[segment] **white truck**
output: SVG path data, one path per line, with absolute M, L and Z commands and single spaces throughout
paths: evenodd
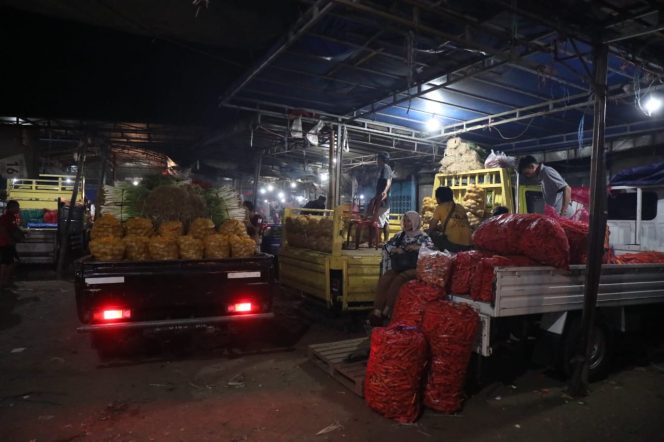
M 572 265 L 568 271 L 547 267 L 500 267 L 495 269 L 494 282 L 494 299 L 492 303 L 476 302 L 465 296 L 452 294 L 451 299 L 455 302 L 470 304 L 479 312 L 482 325 L 475 352 L 484 357 L 491 356 L 496 346 L 512 334 L 524 340 L 528 333 L 518 331 L 540 329 L 540 337 L 545 336 L 555 343 L 556 349 L 554 353 L 559 364 L 567 372 L 570 367 L 570 361 L 579 332 L 584 298 L 585 265 Z M 609 369 L 615 334 L 638 328 L 646 315 L 664 307 L 664 264 L 638 264 L 616 265 L 607 264 L 602 267 L 593 331 L 590 370 L 591 379 L 602 377 Z M 608 203 L 610 243 L 617 254 L 647 250 L 664 251 L 664 187 L 612 187 Z

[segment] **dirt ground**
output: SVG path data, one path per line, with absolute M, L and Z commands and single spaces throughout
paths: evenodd
M 311 344 L 362 336 L 365 332 L 345 318 L 332 318 L 289 299 L 278 302 L 278 319 L 269 326 L 235 330 L 235 337 L 212 335 L 185 341 L 163 339 L 149 343 L 141 342 L 128 354 L 102 360 L 90 346 L 89 337 L 76 332 L 75 302 L 72 283 L 56 281 L 18 282 L 16 290 L 0 293 L 0 440 L 7 441 L 383 441 L 502 441 L 649 441 L 664 440 L 664 378 L 661 365 L 637 355 L 625 355 L 619 369 L 603 381 L 592 384 L 592 393 L 582 400 L 575 400 L 563 394 L 564 382 L 549 370 L 521 364 L 514 359 L 515 374 L 471 393 L 462 411 L 450 417 L 425 410 L 416 425 L 399 425 L 372 412 L 364 402 L 307 359 L 307 347 Z

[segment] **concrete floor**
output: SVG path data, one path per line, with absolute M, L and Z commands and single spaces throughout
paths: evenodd
M 7 441 L 359 441 L 491 441 L 495 440 L 526 441 L 664 441 L 664 377 L 660 368 L 646 361 L 623 361 L 622 367 L 607 379 L 592 385 L 592 394 L 579 402 L 563 394 L 564 382 L 544 369 L 527 368 L 505 382 L 495 382 L 470 395 L 462 412 L 450 417 L 426 411 L 416 425 L 399 425 L 374 414 L 361 400 L 306 359 L 307 345 L 361 336 L 362 332 L 348 331 L 346 319 L 333 319 L 301 309 L 297 302 L 280 301 L 276 323 L 256 330 L 238 330 L 230 353 L 226 337 L 204 336 L 190 342 L 166 342 L 156 346 L 140 346 L 128 356 L 101 361 L 85 336 L 78 334 L 72 283 L 53 281 L 19 282 L 16 290 L 0 293 L 0 440 Z M 332 431 L 316 435 L 331 424 Z

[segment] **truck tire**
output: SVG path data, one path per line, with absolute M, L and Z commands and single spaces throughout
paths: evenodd
M 592 341 L 592 345 L 589 364 L 589 381 L 595 381 L 604 378 L 608 373 L 611 363 L 613 344 L 612 334 L 608 327 L 600 321 L 596 320 L 593 325 L 591 337 Z M 562 367 L 564 372 L 568 377 L 572 375 L 574 369 L 572 360 L 574 356 L 581 331 L 581 317 L 576 317 L 570 325 L 563 339 L 563 356 Z

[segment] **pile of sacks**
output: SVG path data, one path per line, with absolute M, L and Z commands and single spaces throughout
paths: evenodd
M 477 227 L 487 215 L 486 210 L 486 190 L 474 185 L 468 188 L 463 198 L 463 202 L 462 203 L 467 212 L 469 223 L 473 228 Z
M 118 219 L 111 215 L 104 215 L 93 226 L 91 235 L 90 252 L 97 261 L 118 261 L 124 259 L 132 261 L 158 260 L 156 261 L 184 259 L 190 260 L 253 256 L 256 252 L 256 242 L 248 236 L 245 225 L 237 220 L 229 220 L 220 226 L 219 233 L 217 233 L 213 221 L 207 218 L 197 218 L 191 222 L 186 236 L 184 225 L 179 221 L 167 221 L 160 224 L 156 230 L 151 220 L 147 218 L 130 218 L 123 226 Z
M 428 230 L 435 210 L 437 205 L 435 199 L 431 197 L 424 197 L 422 203 L 421 213 L 422 223 L 422 229 Z
M 484 151 L 473 143 L 467 142 L 458 137 L 448 139 L 443 158 L 440 163 L 441 165 L 439 172 L 449 174 L 481 169 L 485 168 L 481 153 Z

